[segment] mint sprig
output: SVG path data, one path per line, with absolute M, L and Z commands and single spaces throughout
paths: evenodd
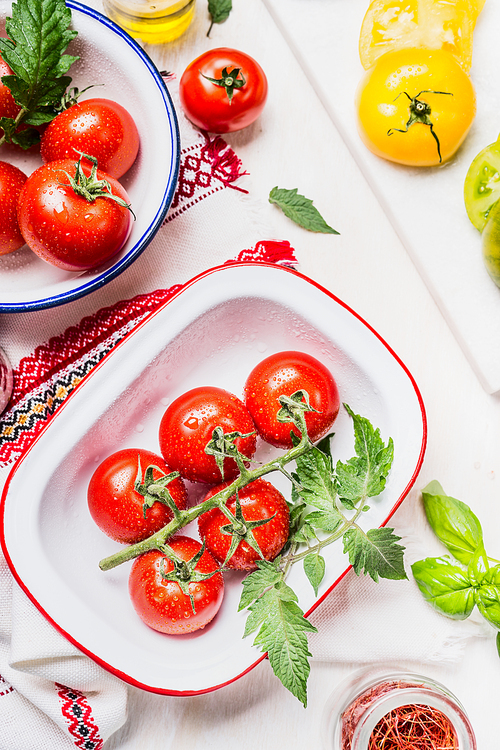
M 58 114 L 56 108 L 71 81 L 66 74 L 77 57 L 64 54 L 69 43 L 78 33 L 68 28 L 71 23 L 71 12 L 63 0 L 19 0 L 12 4 L 12 16 L 6 18 L 6 30 L 8 38 L 0 38 L 0 52 L 4 60 L 12 69 L 14 74 L 3 76 L 2 81 L 10 90 L 21 110 L 16 118 L 2 118 L 1 126 L 4 132 L 0 143 L 4 141 L 15 143 L 26 149 L 39 139 L 37 131 L 32 129 L 16 132 L 20 123 L 36 126 L 49 122 Z
M 223 23 L 229 16 L 232 9 L 232 0 L 208 0 L 208 9 L 211 19 L 211 23 L 207 33 L 207 37 L 209 36 L 214 23 Z
M 313 204 L 313 201 L 298 193 L 298 189 L 286 189 L 275 187 L 270 191 L 269 198 L 269 202 L 276 205 L 282 210 L 285 215 L 297 224 L 307 230 L 318 233 L 339 234 L 336 230 L 330 227 Z

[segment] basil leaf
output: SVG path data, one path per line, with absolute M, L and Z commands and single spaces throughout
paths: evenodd
M 481 544 L 474 553 L 471 558 L 467 569 L 467 573 L 472 585 L 476 586 L 482 583 L 489 569 L 489 564 L 485 549 L 483 544 Z
M 472 611 L 475 603 L 475 593 L 467 574 L 459 567 L 450 563 L 446 558 L 426 558 L 425 560 L 417 561 L 411 566 L 413 575 L 418 586 L 425 599 L 439 612 L 454 619 L 466 619 Z
M 208 37 L 214 23 L 223 23 L 229 16 L 232 9 L 232 0 L 208 0 L 208 9 L 211 19 L 211 24 L 207 33 Z
M 438 481 L 432 481 L 422 492 L 424 507 L 428 520 L 435 534 L 457 560 L 467 565 L 476 549 L 482 544 L 483 538 L 481 525 L 477 517 L 466 504 L 454 498 L 447 496 Z
M 313 205 L 313 201 L 299 194 L 296 188 L 289 190 L 275 187 L 270 191 L 269 198 L 269 202 L 276 205 L 282 210 L 284 214 L 298 225 L 310 231 L 319 233 L 340 234 L 328 225 L 319 212 Z
M 481 584 L 476 590 L 476 603 L 481 614 L 495 627 L 500 631 L 500 565 L 497 565 L 486 572 L 482 580 Z

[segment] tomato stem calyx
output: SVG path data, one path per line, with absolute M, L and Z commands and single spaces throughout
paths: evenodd
M 406 124 L 405 129 L 391 128 L 386 132 L 388 136 L 392 135 L 394 132 L 407 133 L 410 127 L 417 122 L 428 126 L 432 135 L 436 142 L 438 151 L 439 161 L 441 164 L 442 160 L 439 138 L 434 130 L 434 126 L 430 116 L 432 111 L 430 105 L 426 102 L 419 99 L 422 94 L 429 93 L 441 95 L 448 95 L 453 96 L 452 92 L 447 92 L 428 90 L 422 90 L 417 95 L 412 98 L 406 91 L 401 92 L 394 100 L 395 101 L 403 94 L 410 100 L 409 109 L 410 115 Z
M 196 614 L 194 598 L 189 588 L 190 583 L 196 583 L 208 579 L 220 570 L 216 569 L 209 573 L 203 573 L 196 570 L 196 566 L 201 558 L 205 551 L 205 541 L 202 545 L 197 553 L 187 561 L 178 556 L 170 546 L 164 543 L 158 546 L 159 551 L 163 553 L 173 564 L 173 569 L 170 573 L 165 571 L 165 561 L 163 558 L 160 572 L 163 580 L 177 583 L 184 594 L 189 597 L 193 613 Z
M 169 491 L 166 486 L 174 480 L 180 477 L 179 472 L 171 472 L 166 476 L 158 466 L 150 465 L 147 467 L 143 479 L 142 469 L 139 456 L 138 458 L 138 469 L 134 485 L 134 490 L 144 498 L 143 509 L 143 516 L 146 520 L 147 511 L 152 507 L 155 502 L 159 502 L 168 506 L 172 511 L 176 519 L 180 512 Z M 153 478 L 155 470 L 163 475 L 157 479 Z
M 241 68 L 234 67 L 230 72 L 226 66 L 222 71 L 220 79 L 211 78 L 202 74 L 203 78 L 204 78 L 212 83 L 225 89 L 227 95 L 230 103 L 231 103 L 235 89 L 240 89 L 246 84 L 246 80 L 241 72 Z
M 75 194 L 83 198 L 89 202 L 94 202 L 96 199 L 101 197 L 113 200 L 121 206 L 128 209 L 132 214 L 135 221 L 136 217 L 130 205 L 120 197 L 112 193 L 111 184 L 105 179 L 97 179 L 97 173 L 98 163 L 96 158 L 90 155 L 75 150 L 80 156 L 75 165 L 75 172 L 74 177 L 64 170 L 62 170 L 66 175 Z M 82 159 L 89 160 L 92 164 L 91 172 L 88 178 L 83 169 L 81 163 Z

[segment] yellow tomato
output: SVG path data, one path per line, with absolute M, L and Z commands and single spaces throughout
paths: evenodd
M 450 159 L 462 143 L 474 119 L 476 108 L 475 95 L 471 80 L 452 55 L 442 50 L 405 49 L 384 54 L 361 81 L 357 95 L 358 128 L 362 139 L 367 147 L 379 156 L 398 163 L 416 166 L 433 166 Z
M 370 5 L 362 23 L 359 46 L 361 63 L 365 69 L 369 69 L 381 55 L 387 52 L 405 48 L 443 49 L 454 55 L 466 71 L 470 70 L 472 59 L 472 44 L 474 24 L 485 0 L 373 0 Z

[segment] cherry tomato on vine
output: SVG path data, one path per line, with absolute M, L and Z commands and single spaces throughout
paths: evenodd
M 214 429 L 220 426 L 224 433 L 239 432 L 245 437 L 236 437 L 235 445 L 242 454 L 249 459 L 253 456 L 256 446 L 255 428 L 251 417 L 242 401 L 224 389 L 209 386 L 195 388 L 183 394 L 173 401 L 165 412 L 160 423 L 159 438 L 161 453 L 170 467 L 180 472 L 181 476 L 194 482 L 218 483 L 224 480 L 234 479 L 238 473 L 237 463 L 231 458 L 224 458 L 224 475 L 223 478 L 214 457 L 206 453 L 205 448 L 211 439 Z
M 226 48 L 217 48 L 205 52 L 188 65 L 181 78 L 179 92 L 181 104 L 187 117 L 198 127 L 209 132 L 224 133 L 240 130 L 253 123 L 262 112 L 267 98 L 268 86 L 265 74 L 260 65 L 250 56 L 237 50 Z
M 230 498 L 226 506 L 236 518 L 236 531 L 240 539 L 239 543 L 226 566 L 230 568 L 251 570 L 256 568 L 256 563 L 261 557 L 256 549 L 245 538 L 248 533 L 252 534 L 265 560 L 272 560 L 278 555 L 288 538 L 289 530 L 289 510 L 284 497 L 272 484 L 260 478 L 250 483 L 238 492 L 238 496 L 242 517 L 239 516 L 235 494 Z M 232 536 L 225 533 L 220 529 L 230 526 L 231 522 L 217 507 L 201 515 L 198 520 L 200 536 L 205 541 L 207 550 L 222 564 L 225 560 L 232 542 Z M 230 483 L 225 483 L 211 489 L 204 499 L 210 498 Z M 265 518 L 270 520 L 259 526 Z
M 0 55 L 0 117 L 14 118 L 15 119 L 21 108 L 15 101 L 10 89 L 1 81 L 2 76 L 13 75 L 13 71 Z
M 19 196 L 28 177 L 19 169 L 10 163 L 0 161 L 0 256 L 13 252 L 25 244 L 25 240 L 21 234 L 17 218 L 17 205 Z
M 220 572 L 216 572 L 210 577 L 204 580 L 189 582 L 188 587 L 189 594 L 194 598 L 192 603 L 189 595 L 184 593 L 177 582 L 166 580 L 162 574 L 171 574 L 175 565 L 160 551 L 152 550 L 135 559 L 129 577 L 129 592 L 135 610 L 139 616 L 149 627 L 166 634 L 177 635 L 190 633 L 205 627 L 216 615 L 222 603 L 224 592 L 224 582 Z M 177 556 L 187 562 L 197 555 L 202 547 L 199 541 L 183 536 L 177 536 L 169 540 L 168 544 Z M 195 570 L 202 574 L 209 574 L 218 569 L 215 559 L 205 550 L 196 565 Z
M 309 403 L 317 412 L 306 412 L 305 417 L 309 437 L 314 442 L 324 436 L 332 426 L 337 416 L 340 406 L 338 389 L 332 374 L 319 360 L 303 352 L 287 351 L 274 354 L 261 361 L 252 371 L 248 377 L 244 389 L 244 400 L 260 435 L 267 442 L 278 447 L 287 448 L 292 447 L 291 430 L 298 436 L 300 432 L 290 423 L 279 423 L 276 417 L 281 405 L 278 400 L 280 395 L 291 395 L 298 390 L 306 390 L 309 396 Z
M 361 81 L 357 95 L 358 129 L 363 142 L 376 155 L 397 163 L 414 166 L 433 166 L 449 160 L 463 143 L 476 114 L 476 101 L 474 89 L 470 79 L 451 54 L 441 50 L 403 49 L 382 55 Z
M 90 480 L 87 494 L 89 510 L 93 519 L 102 531 L 117 542 L 132 544 L 149 537 L 172 520 L 174 512 L 165 504 L 156 500 L 150 507 L 145 507 L 145 496 L 135 489 L 136 482 L 143 484 L 145 472 L 149 466 L 154 466 L 152 479 L 156 480 L 172 472 L 161 457 L 148 450 L 142 449 L 127 448 L 110 455 L 97 467 Z M 166 486 L 178 509 L 185 509 L 187 502 L 187 493 L 181 478 L 174 478 Z
M 464 186 L 464 199 L 468 216 L 473 225 L 480 231 L 484 229 L 492 206 L 500 199 L 500 141 L 496 141 L 485 148 L 474 158 L 467 173 Z
M 97 267 L 118 253 L 128 238 L 132 224 L 132 214 L 127 207 L 130 203 L 127 193 L 117 181 L 105 173 L 73 160 L 60 160 L 42 165 L 30 175 L 21 192 L 18 205 L 18 219 L 21 232 L 28 246 L 45 261 L 69 271 L 81 271 Z M 80 187 L 88 180 L 86 189 L 93 190 L 98 197 L 91 201 L 76 192 L 70 183 L 70 176 L 74 178 Z M 106 180 L 110 186 L 112 195 L 119 199 L 120 203 L 108 196 L 108 192 L 95 183 Z
M 130 169 L 137 156 L 139 148 L 139 134 L 133 118 L 123 106 L 111 100 L 94 98 L 76 103 L 56 116 L 47 127 L 42 137 L 40 146 L 43 162 L 49 162 L 61 159 L 77 157 L 76 151 L 94 156 L 97 160 L 99 169 L 117 179 Z

